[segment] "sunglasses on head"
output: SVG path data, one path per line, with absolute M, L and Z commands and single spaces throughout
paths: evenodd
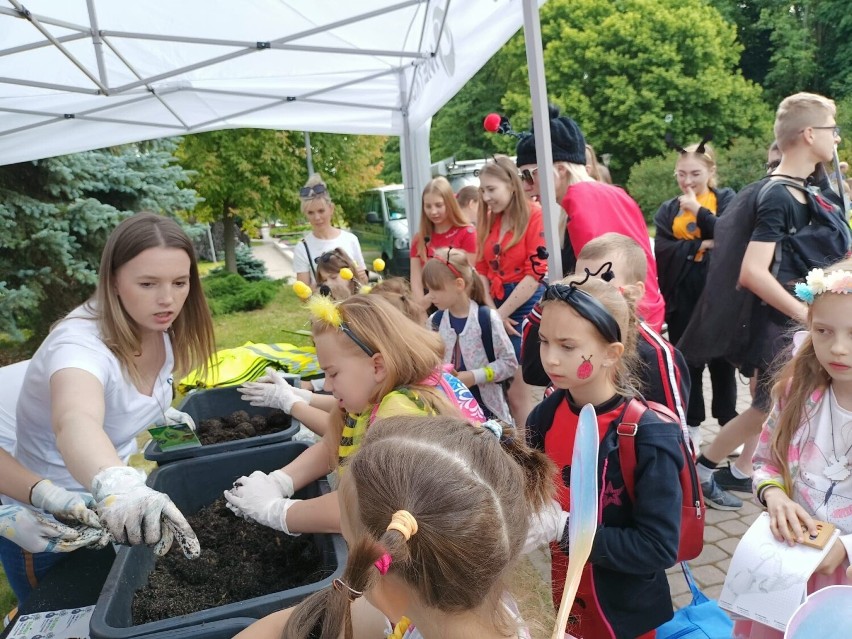
M 531 169 L 524 169 L 520 171 L 520 177 L 522 181 L 531 186 L 535 184 L 535 175 L 539 168 L 535 167 Z
M 302 187 L 299 192 L 300 198 L 310 198 L 321 195 L 327 193 L 327 188 L 325 184 L 321 183 L 310 187 Z
M 314 263 L 318 264 L 322 263 L 323 264 L 330 262 L 332 258 L 338 255 L 333 251 L 328 251 L 314 258 Z

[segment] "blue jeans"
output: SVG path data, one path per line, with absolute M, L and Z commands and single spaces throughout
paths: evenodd
M 0 560 L 10 585 L 20 605 L 25 602 L 32 590 L 49 570 L 59 561 L 65 557 L 65 553 L 51 553 L 47 552 L 33 554 L 26 551 L 16 544 L 4 537 L 0 537 Z
M 546 287 L 540 284 L 531 297 L 510 315 L 511 319 L 517 322 L 515 328 L 520 334 L 521 330 L 521 325 L 523 321 L 531 311 L 534 306 L 540 299 Z M 504 294 L 502 298 L 493 300 L 498 309 L 511 294 L 517 286 L 517 282 L 503 285 Z M 518 363 L 521 359 L 521 343 L 522 339 L 520 335 L 511 335 L 510 337 Z

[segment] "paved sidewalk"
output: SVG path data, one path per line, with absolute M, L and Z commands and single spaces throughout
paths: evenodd
M 688 562 L 697 583 L 707 597 L 718 599 L 730 563 L 730 559 L 741 537 L 763 509 L 749 493 L 734 493 L 743 500 L 743 507 L 737 511 L 720 511 L 708 507 L 706 513 L 704 540 L 704 548 L 700 556 Z M 692 597 L 678 565 L 668 571 L 674 607 L 679 608 L 689 603 Z M 703 443 L 702 448 L 712 442 L 720 427 L 714 418 L 709 418 L 702 426 Z M 747 383 L 740 383 L 738 387 L 737 410 L 742 413 L 750 404 L 751 400 Z M 706 406 L 709 410 L 712 394 L 710 389 L 709 372 L 705 371 L 703 388 Z
M 259 243 L 253 242 L 251 248 L 254 256 L 265 263 L 270 277 L 274 279 L 282 279 L 288 277 L 294 278 L 295 274 L 292 263 L 292 249 L 281 244 L 273 239 L 265 239 Z

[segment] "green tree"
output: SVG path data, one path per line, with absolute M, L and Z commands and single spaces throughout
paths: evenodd
M 301 221 L 299 189 L 307 179 L 306 158 L 303 133 L 260 129 L 238 129 L 209 132 L 185 137 L 178 154 L 186 167 L 194 171 L 193 185 L 203 199 L 194 213 L 203 222 L 222 221 L 224 228 L 226 270 L 236 274 L 235 232 L 238 227 L 251 232 L 265 222 L 276 220 L 291 222 Z M 347 207 L 352 207 L 357 193 L 376 184 L 383 141 L 380 137 L 323 134 L 311 134 L 311 148 L 315 170 L 324 178 L 334 198 L 340 205 L 339 215 L 343 215 Z
M 561 106 L 564 113 L 576 119 L 597 152 L 613 154 L 610 167 L 617 182 L 625 179 L 629 167 L 640 159 L 665 151 L 665 131 L 672 131 L 676 139 L 689 139 L 711 130 L 718 142 L 741 136 L 758 136 L 768 123 L 771 114 L 761 100 L 761 88 L 744 79 L 736 67 L 741 48 L 736 41 L 736 28 L 725 20 L 718 11 L 701 0 L 553 0 L 542 7 L 541 17 L 548 90 L 553 102 Z M 515 118 L 530 118 L 529 93 L 513 86 L 502 99 L 505 107 Z M 509 48 L 520 46 L 513 40 Z M 521 50 L 508 55 L 521 55 Z
M 168 215 L 194 208 L 195 192 L 182 186 L 189 176 L 177 163 L 173 154 L 179 141 L 166 139 L 0 167 L 0 331 L 16 340 L 30 335 L 33 346 L 40 342 L 52 323 L 90 295 L 96 282 L 101 251 L 109 233 L 123 218 L 136 211 L 145 209 Z
M 196 208 L 194 216 L 202 222 L 222 221 L 224 229 L 226 270 L 236 274 L 235 231 L 238 226 L 251 230 L 265 221 L 277 219 L 293 219 L 298 208 L 297 176 L 305 176 L 304 164 L 305 152 L 301 134 L 261 129 L 233 129 L 191 135 L 184 138 L 178 153 L 184 166 L 194 171 L 192 184 L 203 199 Z

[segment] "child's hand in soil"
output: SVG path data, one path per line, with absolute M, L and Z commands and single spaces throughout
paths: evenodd
M 267 367 L 265 375 L 252 382 L 248 382 L 238 389 L 241 394 L 241 399 L 248 402 L 253 406 L 277 408 L 291 415 L 294 404 L 301 402 L 309 404 L 313 393 L 310 391 L 294 387 L 273 368 Z
M 96 508 L 101 521 L 116 543 L 134 545 L 142 544 L 153 545 L 156 555 L 164 555 L 170 548 L 174 540 L 178 541 L 186 558 L 197 558 L 200 554 L 200 545 L 194 532 L 180 511 L 167 495 L 145 486 L 145 474 L 138 470 L 127 466 L 117 466 L 104 469 L 92 479 L 92 494 L 98 502 Z
M 259 492 L 266 494 L 267 488 L 271 488 L 271 491 L 277 491 L 277 496 L 287 498 L 292 496 L 294 492 L 294 487 L 293 480 L 283 469 L 279 469 L 267 474 L 261 471 L 255 471 L 248 476 L 243 476 L 239 478 L 234 482 L 232 490 L 225 492 L 226 498 L 228 493 L 240 489 L 239 494 L 243 497 Z
M 248 478 L 243 478 L 251 482 L 249 486 L 240 484 L 241 479 L 237 481 L 232 489 L 223 493 L 227 502 L 226 506 L 237 515 L 245 519 L 250 520 L 297 537 L 299 533 L 291 533 L 288 528 L 286 520 L 287 511 L 296 503 L 300 501 L 282 497 L 280 492 L 281 488 L 273 480 L 262 480 L 256 476 L 257 471 Z M 255 481 L 251 481 L 251 477 L 255 477 Z

